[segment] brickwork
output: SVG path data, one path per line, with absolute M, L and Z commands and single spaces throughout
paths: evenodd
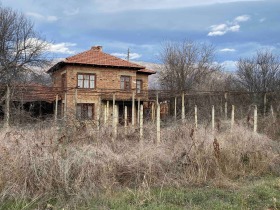
M 52 73 L 54 87 L 62 87 L 62 75 L 65 74 L 67 90 L 61 93 L 62 102 L 65 104 L 65 92 L 67 100 L 66 104 L 67 113 L 71 115 L 75 115 L 76 109 L 76 103 L 95 103 L 95 111 L 94 115 L 96 120 L 98 118 L 98 114 L 102 120 L 104 113 L 104 109 L 107 99 L 110 103 L 109 120 L 112 116 L 112 105 L 113 93 L 115 93 L 116 99 L 116 105 L 123 101 L 132 101 L 132 90 L 135 91 L 136 89 L 136 79 L 142 80 L 142 90 L 148 90 L 148 74 L 137 73 L 138 70 L 107 67 L 107 68 L 77 66 L 77 65 L 74 66 L 68 65 Z M 94 89 L 77 88 L 78 84 L 77 76 L 80 73 L 95 74 L 96 85 Z M 127 91 L 121 90 L 121 76 L 129 76 L 131 79 L 131 91 Z M 147 95 L 143 93 L 135 95 L 135 101 L 138 97 L 142 101 L 147 100 Z M 135 117 L 136 115 L 137 109 L 135 109 Z

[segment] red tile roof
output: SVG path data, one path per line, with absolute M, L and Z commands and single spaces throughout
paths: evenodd
M 89 50 L 70 57 L 66 58 L 66 63 L 88 64 L 104 66 L 113 66 L 124 67 L 137 68 L 141 69 L 146 67 L 144 67 L 134 63 L 129 62 L 106 53 L 102 52 L 101 47 L 93 47 Z
M 87 65 L 102 66 L 118 67 L 127 68 L 131 68 L 139 71 L 144 73 L 153 74 L 157 72 L 145 69 L 145 67 L 125 60 L 119 58 L 106 53 L 102 52 L 102 47 L 100 46 L 96 46 L 94 47 L 93 47 L 89 50 L 67 58 L 65 60 L 58 63 L 54 66 L 48 70 L 48 73 L 52 72 L 60 68 L 60 65 L 73 64 Z

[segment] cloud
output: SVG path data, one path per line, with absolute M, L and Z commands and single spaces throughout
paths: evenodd
M 64 10 L 63 13 L 68 16 L 73 16 L 79 14 L 80 10 L 79 8 L 75 8 L 77 9 Z
M 32 17 L 33 17 L 37 19 L 49 22 L 54 22 L 58 20 L 59 19 L 55 16 L 44 16 L 38 13 L 31 12 L 27 12 L 26 15 Z
M 225 61 L 221 63 L 220 64 L 225 68 L 223 69 L 227 72 L 228 71 L 233 72 L 231 71 L 236 71 L 237 69 L 237 61 L 229 60 L 227 60 Z
M 223 23 L 218 25 L 214 25 L 210 26 L 211 31 L 208 34 L 208 36 L 220 36 L 224 35 L 229 32 L 238 32 L 240 29 L 240 22 L 245 22 L 249 20 L 250 18 L 250 16 L 248 15 L 237 16 L 233 21 L 228 21 L 225 23 Z
M 134 1 L 128 0 L 94 0 L 95 5 L 98 9 L 99 11 L 108 12 L 114 12 L 130 10 L 144 10 L 165 9 L 170 9 L 181 8 L 197 6 L 201 6 L 215 4 L 223 3 L 240 2 L 246 2 L 253 1 L 251 2 L 259 1 L 263 1 L 261 0 L 208 0 L 195 0 L 197 1 L 189 0 L 161 0 L 160 3 L 156 0 L 132 0 Z
M 76 43 L 73 43 L 63 42 L 61 43 L 54 44 L 50 43 L 47 43 L 47 49 L 48 47 L 47 51 L 50 52 L 54 53 L 69 54 L 75 54 L 75 51 L 71 50 L 70 51 L 70 47 L 72 47 L 76 46 Z
M 123 53 L 112 53 L 111 55 L 124 59 L 127 59 L 127 54 Z M 141 57 L 142 57 L 142 55 L 137 53 L 130 53 L 130 59 L 132 60 L 137 59 Z
M 44 46 L 45 50 L 48 52 L 64 54 L 73 54 L 76 52 L 72 50 L 69 48 L 78 45 L 75 43 L 64 42 L 58 43 L 52 43 L 42 40 L 35 38 L 31 38 L 27 40 L 25 44 L 28 45 L 39 45 Z
M 223 48 L 225 49 L 221 49 L 220 52 L 235 52 L 236 50 L 232 48 Z
M 239 16 L 234 19 L 235 22 L 245 22 L 249 20 L 250 18 L 250 16 L 248 15 L 241 15 L 243 16 Z

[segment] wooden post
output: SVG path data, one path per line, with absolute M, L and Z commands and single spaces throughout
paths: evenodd
M 119 116 L 118 105 L 115 105 L 115 118 L 116 124 L 118 127 L 119 121 Z
M 65 93 L 64 102 L 64 118 L 66 121 L 67 117 L 67 93 Z
M 55 108 L 55 114 L 54 119 L 56 127 L 57 125 L 57 119 L 58 115 L 57 117 L 58 113 L 58 94 L 56 94 Z
M 140 110 L 140 142 L 142 142 L 143 138 L 143 105 L 141 105 Z
M 254 131 L 256 134 L 257 130 L 257 119 L 258 121 L 257 117 L 258 119 L 257 109 L 257 105 L 255 105 L 254 112 Z
M 184 95 L 184 91 L 182 94 L 182 114 L 181 112 L 182 116 L 181 119 L 182 117 L 182 123 L 186 122 L 185 121 L 185 102 L 184 98 L 185 100 Z
M 212 106 L 212 129 L 214 132 L 215 128 L 215 108 L 213 104 Z
M 195 105 L 195 128 L 198 128 L 198 124 L 197 113 L 197 105 Z
M 157 137 L 156 144 L 158 145 L 159 144 L 161 140 L 160 131 L 160 104 L 157 104 L 157 118 L 156 116 L 157 120 Z
M 11 98 L 10 96 L 11 92 L 10 87 L 11 86 L 7 85 L 6 95 L 5 104 L 5 122 L 4 126 L 5 128 L 9 128 L 10 124 L 10 102 Z
M 274 112 L 272 104 L 270 107 L 271 115 L 274 119 Z
M 231 119 L 231 133 L 233 130 L 235 118 L 235 107 L 236 106 L 232 105 Z
M 140 98 L 138 98 L 137 111 L 137 123 L 139 126 L 140 120 Z
M 174 117 L 176 123 L 177 120 L 177 97 L 175 97 L 174 106 Z
M 104 104 L 104 110 L 103 114 L 104 122 L 104 126 L 107 122 L 107 106 L 108 105 Z
M 127 106 L 125 106 L 125 111 L 124 116 L 125 114 L 124 118 L 125 116 L 124 128 L 125 126 L 125 135 L 127 135 L 127 123 L 128 125 L 127 120 Z
M 158 106 L 159 102 L 159 95 L 157 91 L 156 96 L 156 103 Z
M 263 115 L 265 116 L 267 108 L 267 93 L 264 93 L 264 110 L 262 111 L 264 111 Z
M 115 110 L 115 92 L 113 95 L 113 101 L 112 110 L 113 118 L 113 122 L 112 122 L 114 125 L 115 115 L 116 115 Z
M 155 120 L 155 104 L 156 103 L 152 102 L 152 120 L 153 124 Z
M 112 141 L 114 142 L 116 140 L 117 136 L 117 125 L 116 114 L 113 114 L 112 121 L 113 132 L 113 136 Z M 113 107 L 113 113 L 116 113 L 117 109 L 117 107 L 115 104 Z
M 135 124 L 135 93 L 133 90 L 132 97 L 132 126 L 136 125 Z
M 102 108 L 101 96 L 99 96 L 99 103 L 97 113 L 97 130 L 99 131 L 100 130 L 101 118 L 101 106 Z
M 111 102 L 107 101 L 107 105 L 106 112 L 107 110 L 106 117 L 106 121 L 108 124 L 110 113 L 110 103 Z
M 228 107 L 227 96 L 227 94 L 228 96 L 227 91 L 224 96 L 225 98 L 225 111 L 224 109 L 225 113 L 225 120 L 227 120 L 227 119 L 228 113 L 227 115 L 228 111 Z

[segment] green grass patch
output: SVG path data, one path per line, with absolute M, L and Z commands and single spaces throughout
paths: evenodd
M 56 201 L 52 200 L 53 209 L 79 209 L 83 210 L 92 209 L 117 209 L 125 210 L 138 209 L 172 210 L 183 209 L 219 209 L 223 210 L 228 209 L 234 210 L 247 209 L 280 209 L 280 177 L 267 177 L 251 181 L 239 181 L 234 188 L 220 188 L 208 186 L 200 187 L 179 187 L 181 188 L 168 187 L 147 189 L 137 189 L 133 190 L 127 188 L 113 192 L 109 194 L 105 194 L 86 200 L 81 200 L 77 203 L 69 201 L 66 203 L 57 199 Z M 43 203 L 39 200 L 36 204 L 29 205 L 29 202 L 25 201 L 7 201 L 1 204 L 0 205 L 0 209 L 10 209 L 14 210 L 23 209 L 35 209 L 36 205 L 41 207 L 46 206 L 48 202 Z

